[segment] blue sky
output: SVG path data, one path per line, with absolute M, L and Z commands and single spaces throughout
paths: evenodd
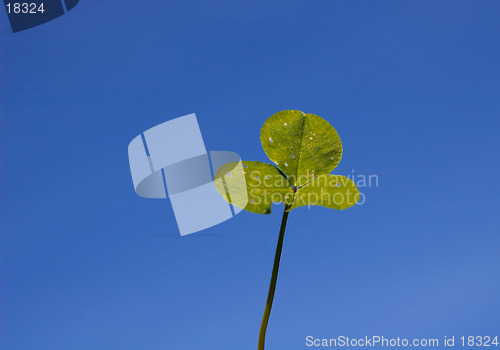
M 388 337 L 436 337 L 498 334 L 500 324 L 499 185 L 500 2 L 496 1 L 244 1 L 144 1 L 135 5 L 106 0 L 95 3 L 83 0 L 71 12 L 45 25 L 12 35 L 5 11 L 0 11 L 1 263 L 1 348 L 6 350 L 107 349 L 255 349 L 268 287 L 281 215 L 281 207 L 268 216 L 246 213 L 201 233 L 180 238 L 169 200 L 146 200 L 134 194 L 127 157 L 127 144 L 142 131 L 170 119 L 195 111 L 208 149 L 235 151 L 247 160 L 267 161 L 259 140 L 259 129 L 267 117 L 280 110 L 297 109 L 324 117 L 338 130 L 345 150 L 336 174 L 377 174 L 379 187 L 364 189 L 366 204 L 343 211 L 302 207 L 290 213 L 275 302 L 268 330 L 268 349 L 304 349 L 306 335 L 318 337 L 381 335 Z

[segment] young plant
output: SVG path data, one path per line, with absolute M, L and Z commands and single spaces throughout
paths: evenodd
M 354 182 L 343 176 L 329 174 L 340 162 L 342 154 L 342 143 L 336 131 L 327 121 L 318 116 L 294 110 L 287 110 L 275 114 L 266 120 L 261 130 L 261 142 L 265 152 L 275 165 L 254 161 L 232 162 L 222 166 L 215 175 L 215 185 L 220 194 L 229 202 L 252 213 L 263 214 L 270 214 L 272 203 L 284 202 L 284 211 L 281 223 L 269 290 L 258 341 L 258 350 L 264 350 L 266 332 L 274 297 L 285 230 L 288 217 L 291 210 L 301 206 L 317 205 L 340 210 L 353 206 L 359 199 L 359 193 Z

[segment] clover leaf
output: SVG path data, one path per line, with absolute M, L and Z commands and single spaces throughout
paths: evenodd
M 214 182 L 218 191 L 229 202 L 250 212 L 270 215 L 272 202 L 284 202 L 286 211 L 302 206 L 318 205 L 336 209 L 345 209 L 355 204 L 360 197 L 354 182 L 346 177 L 328 174 L 339 164 L 342 154 L 342 143 L 335 129 L 325 120 L 319 116 L 292 110 L 275 113 L 263 125 L 260 138 L 265 152 L 275 165 L 254 161 L 232 162 L 224 165 L 217 171 Z
M 359 199 L 359 193 L 354 182 L 346 177 L 330 174 L 342 159 L 342 143 L 335 129 L 324 119 L 316 115 L 294 110 L 287 110 L 276 113 L 266 120 L 261 130 L 260 138 L 264 151 L 274 164 L 263 163 L 256 161 L 244 161 L 227 163 L 218 170 L 214 178 L 215 187 L 225 200 L 250 212 L 270 215 L 272 204 L 282 202 L 285 208 L 282 219 L 269 291 L 259 336 L 258 350 L 264 350 L 266 331 L 274 297 L 285 230 L 289 212 L 297 207 L 317 205 L 340 210 L 353 206 Z

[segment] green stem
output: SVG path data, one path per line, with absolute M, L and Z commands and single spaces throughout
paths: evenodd
M 258 350 L 264 350 L 265 344 L 265 337 L 268 323 L 270 315 L 275 292 L 280 260 L 284 237 L 287 220 L 289 212 L 285 209 L 281 224 L 274 262 L 271 280 L 268 295 L 260 330 L 259 337 L 258 346 Z

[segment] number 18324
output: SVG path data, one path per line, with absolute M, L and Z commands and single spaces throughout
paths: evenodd
M 33 14 L 42 13 L 42 15 L 45 11 L 44 9 L 44 5 L 42 2 L 39 6 L 35 3 L 6 3 L 7 11 L 10 15 L 11 13 L 18 14 Z
M 498 338 L 497 336 L 493 337 L 487 336 L 467 336 L 469 337 L 462 336 L 460 339 L 463 347 L 496 347 L 499 345 Z

